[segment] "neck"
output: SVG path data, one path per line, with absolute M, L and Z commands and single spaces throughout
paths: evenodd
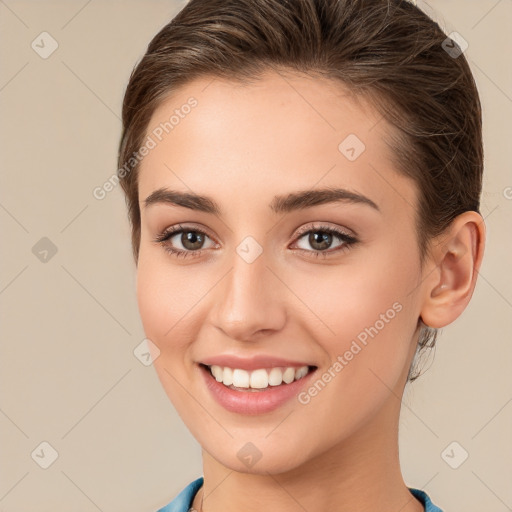
M 262 474 L 237 472 L 225 467 L 203 450 L 203 464 L 204 484 L 194 500 L 194 508 L 201 512 L 201 500 L 203 512 L 213 512 L 277 510 L 281 512 L 296 512 L 306 510 L 332 510 L 338 512 L 374 512 L 378 510 L 399 510 L 403 512 L 423 512 L 424 508 L 408 490 L 401 475 L 398 450 L 398 422 L 400 401 L 391 393 L 388 403 L 367 425 L 349 438 L 342 441 L 325 452 L 308 459 L 303 464 L 288 471 L 272 474 L 266 471 Z

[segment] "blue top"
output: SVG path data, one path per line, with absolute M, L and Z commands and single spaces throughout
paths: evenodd
M 157 511 L 158 512 L 188 512 L 192 506 L 193 500 L 197 492 L 203 483 L 203 477 L 200 477 L 186 486 L 170 503 Z M 443 512 L 442 510 L 432 503 L 428 495 L 423 491 L 409 487 L 410 492 L 422 503 L 426 512 Z

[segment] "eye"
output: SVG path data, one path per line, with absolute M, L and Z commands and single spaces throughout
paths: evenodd
M 203 251 L 210 247 L 204 247 L 205 240 L 210 238 L 203 230 L 193 227 L 185 227 L 180 224 L 166 230 L 158 235 L 153 242 L 160 243 L 166 251 L 178 257 L 199 256 Z
M 321 256 L 326 257 L 330 254 L 348 250 L 353 245 L 358 241 L 355 237 L 341 230 L 325 225 L 317 225 L 312 227 L 308 226 L 299 230 L 299 235 L 296 243 L 301 251 L 309 253 L 316 257 Z M 339 243 L 332 251 L 332 244 L 338 238 Z M 297 243 L 303 241 L 302 247 Z M 305 247 L 303 246 L 310 246 L 312 250 Z
M 299 230 L 295 243 L 300 251 L 315 257 L 326 257 L 334 253 L 337 254 L 348 249 L 359 241 L 355 237 L 339 229 L 324 225 L 308 226 Z M 165 251 L 177 257 L 198 257 L 207 249 L 215 247 L 215 243 L 205 247 L 205 241 L 211 239 L 206 232 L 201 229 L 194 227 L 187 227 L 180 224 L 164 230 L 153 241 L 162 245 Z M 299 243 L 304 239 L 305 245 L 309 245 L 312 249 L 301 247 Z M 338 238 L 339 244 L 332 250 L 332 243 Z

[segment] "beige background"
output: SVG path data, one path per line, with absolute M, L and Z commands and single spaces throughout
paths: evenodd
M 124 200 L 119 186 L 100 201 L 91 193 L 115 172 L 122 96 L 130 71 L 143 54 L 149 41 L 181 6 L 174 1 L 26 1 L 0 0 L 0 60 L 1 155 L 0 214 L 2 233 L 0 283 L 1 322 L 0 377 L 0 512 L 53 511 L 141 511 L 154 512 L 201 473 L 200 449 L 171 406 L 151 366 L 144 366 L 132 353 L 144 338 L 135 300 L 135 278 Z M 437 19 L 446 32 L 457 31 L 470 43 L 466 52 L 480 88 L 484 111 L 486 170 L 482 209 L 488 229 L 486 256 L 474 297 L 467 311 L 442 333 L 427 372 L 407 390 L 403 402 L 400 444 L 403 474 L 408 485 L 424 489 L 444 511 L 499 512 L 512 509 L 512 276 L 509 265 L 512 252 L 512 188 L 511 159 L 512 78 L 509 55 L 512 49 L 512 4 L 511 0 L 448 1 L 417 2 Z M 45 60 L 30 45 L 45 30 L 60 46 Z M 458 443 L 449 462 L 460 462 L 464 449 L 470 457 L 455 470 L 441 456 L 453 440 Z M 39 466 L 52 455 L 44 440 L 59 454 L 54 463 L 46 469 Z M 58 251 L 44 255 L 49 241 L 38 242 L 46 236 Z

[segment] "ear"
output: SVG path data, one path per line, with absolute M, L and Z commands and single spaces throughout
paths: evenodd
M 430 264 L 425 265 L 425 271 L 423 301 L 421 312 L 421 318 L 426 325 L 435 328 L 441 328 L 453 322 L 464 310 L 472 297 L 483 256 L 485 243 L 485 224 L 481 215 L 473 211 L 467 211 L 456 217 L 445 232 L 432 242 Z

